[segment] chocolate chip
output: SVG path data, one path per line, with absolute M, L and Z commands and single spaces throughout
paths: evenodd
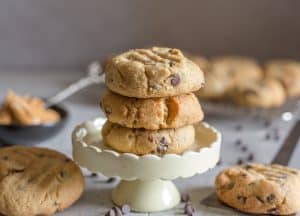
M 242 125 L 237 125 L 235 128 L 235 130 L 240 131 L 244 128 L 243 127 Z
M 241 150 L 244 152 L 245 152 L 249 149 L 245 146 L 242 146 Z
M 152 136 L 148 136 L 148 141 L 153 142 L 153 137 Z
M 167 141 L 165 137 L 162 137 L 160 140 L 160 144 L 165 145 L 167 145 Z
M 174 62 L 170 61 L 169 64 L 170 67 L 172 67 L 176 64 Z
M 271 136 L 268 132 L 265 136 L 265 139 L 268 140 L 272 137 Z
M 127 214 L 130 213 L 131 209 L 129 205 L 125 204 L 121 206 L 121 210 L 123 214 Z
M 242 140 L 241 139 L 237 139 L 235 142 L 236 147 L 237 146 L 240 146 L 242 144 Z
M 91 173 L 91 177 L 97 177 L 99 175 L 96 173 Z
M 273 203 L 275 201 L 276 197 L 274 194 L 271 194 L 267 196 L 266 199 L 268 203 Z
M 116 206 L 115 206 L 111 209 L 115 212 L 116 216 L 122 216 L 123 214 L 120 208 Z
M 178 74 L 174 74 L 170 77 L 172 77 L 171 80 L 172 87 L 173 85 L 174 87 L 178 85 L 180 82 L 180 78 Z
M 67 177 L 68 173 L 64 171 L 62 171 L 61 170 L 60 175 L 62 178 Z
M 239 195 L 238 197 L 237 195 L 237 199 L 242 203 L 245 204 L 247 200 L 247 197 Z
M 248 161 L 253 161 L 254 159 L 254 155 L 251 153 L 250 153 L 247 158 Z
M 187 193 L 182 193 L 181 196 L 181 202 L 186 202 L 190 201 L 190 195 Z
M 41 154 L 37 154 L 37 157 L 42 158 L 45 156 L 44 154 L 40 153 Z
M 192 216 L 195 211 L 194 207 L 190 204 L 186 204 L 184 208 L 184 213 L 190 216 L 191 214 Z
M 257 196 L 255 197 L 259 202 L 264 203 L 264 201 L 261 197 Z
M 4 160 L 8 160 L 8 156 L 3 156 L 2 160 L 3 159 Z
M 108 183 L 112 183 L 116 181 L 116 178 L 112 177 L 109 178 L 105 181 Z
M 245 162 L 240 158 L 238 159 L 236 164 L 239 165 L 241 165 Z

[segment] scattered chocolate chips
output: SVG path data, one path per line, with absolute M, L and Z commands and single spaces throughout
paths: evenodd
M 176 86 L 180 83 L 180 78 L 178 74 L 174 74 L 170 77 L 172 77 L 171 80 L 171 85 L 175 87 Z
M 184 213 L 188 215 L 188 216 L 192 216 L 195 212 L 195 210 L 193 206 L 189 203 L 187 203 L 184 208 Z
M 243 151 L 241 152 L 246 152 L 248 150 L 247 146 L 242 146 L 241 150 Z
M 238 159 L 236 164 L 239 165 L 241 165 L 245 162 L 240 158 Z
M 181 202 L 186 202 L 190 201 L 190 195 L 187 193 L 182 193 L 181 196 Z
M 239 124 L 239 126 L 238 124 L 235 128 L 235 130 L 240 131 L 243 129 L 243 126 Z
M 242 140 L 241 139 L 237 139 L 235 142 L 236 147 L 237 146 L 240 146 L 242 144 Z
M 250 153 L 247 158 L 248 161 L 253 161 L 254 160 L 254 156 L 253 153 Z

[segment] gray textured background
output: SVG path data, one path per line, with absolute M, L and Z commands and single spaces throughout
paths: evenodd
M 153 44 L 176 47 L 204 54 L 209 56 L 230 53 L 255 56 L 261 59 L 276 57 L 285 57 L 300 58 L 300 0 L 209 0 L 205 1 L 195 0 L 104 0 L 0 0 L 0 69 L 22 70 L 27 69 L 79 69 L 84 67 L 90 60 L 103 58 L 107 54 L 121 51 L 133 47 L 147 46 Z

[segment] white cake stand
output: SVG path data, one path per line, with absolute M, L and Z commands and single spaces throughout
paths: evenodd
M 149 154 L 149 155 L 140 156 L 130 153 L 119 153 L 103 145 L 101 134 L 101 129 L 105 121 L 102 117 L 89 121 L 85 122 L 75 128 L 72 135 L 73 149 L 73 157 L 76 162 L 93 172 L 99 172 L 108 177 L 119 176 L 122 180 L 118 186 L 112 191 L 112 199 L 114 203 L 118 205 L 129 204 L 132 210 L 139 212 L 152 212 L 170 209 L 177 205 L 180 201 L 180 195 L 177 189 L 171 180 L 181 177 L 186 178 L 194 175 L 198 173 L 202 173 L 215 166 L 219 159 L 221 140 L 221 136 L 219 132 L 205 123 L 200 123 L 195 126 L 196 132 L 196 142 L 189 150 L 180 155 L 172 154 L 167 154 L 161 157 Z

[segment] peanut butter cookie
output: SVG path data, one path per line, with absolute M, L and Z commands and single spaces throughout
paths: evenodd
M 247 164 L 249 165 L 231 167 L 223 171 L 217 176 L 215 184 L 217 194 L 219 199 L 226 204 L 241 211 L 249 213 L 260 214 L 287 215 L 295 213 L 300 210 L 300 173 L 298 170 L 283 166 L 277 165 Z
M 182 153 L 190 147 L 194 143 L 195 137 L 195 130 L 193 126 L 186 126 L 181 128 L 173 129 L 150 130 L 140 129 L 132 129 L 120 126 L 120 125 L 107 121 L 104 126 L 102 130 L 102 134 L 103 138 L 105 144 L 115 150 L 120 152 L 138 154 L 138 155 L 153 154 L 157 154 L 159 155 L 169 153 L 173 153 L 178 154 Z
M 14 216 L 20 216 L 51 215 L 58 211 L 61 211 L 73 204 L 82 194 L 84 186 L 84 179 L 79 167 L 73 161 L 62 154 L 53 150 L 43 148 L 14 146 L 0 149 L 0 212 L 5 215 Z
M 202 120 L 204 116 L 198 100 L 194 94 L 190 93 L 177 96 L 161 98 L 137 99 L 119 95 L 107 90 L 103 95 L 100 105 L 110 122 L 116 123 L 129 128 L 143 128 L 151 130 L 156 130 L 166 128 L 177 128 L 198 122 Z
M 149 49 L 134 49 L 116 56 L 109 60 L 105 68 L 106 82 L 107 87 L 112 91 L 124 96 L 140 98 L 162 97 L 178 95 L 188 93 L 199 90 L 204 83 L 204 77 L 203 73 L 197 65 L 185 57 L 180 50 L 160 47 L 154 47 Z

